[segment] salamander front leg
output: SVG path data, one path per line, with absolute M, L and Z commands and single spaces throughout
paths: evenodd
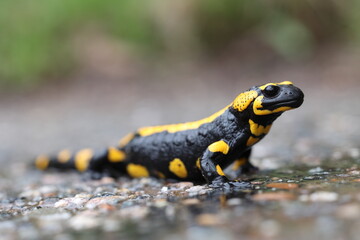
M 209 185 L 213 187 L 237 187 L 246 188 L 250 186 L 250 184 L 245 182 L 241 182 L 231 181 L 226 177 L 220 165 L 221 161 L 225 158 L 230 149 L 230 147 L 225 141 L 221 140 L 210 144 L 207 149 L 204 153 L 202 157 L 200 162 L 201 170 L 203 176 Z
M 222 171 L 222 170 L 218 164 L 214 163 L 215 162 L 211 159 L 214 159 L 217 154 L 215 153 L 211 153 L 211 152 L 207 150 L 201 159 L 200 166 L 201 164 L 201 171 L 203 176 L 207 182 L 207 183 L 212 185 L 216 185 L 228 182 L 229 181 Z

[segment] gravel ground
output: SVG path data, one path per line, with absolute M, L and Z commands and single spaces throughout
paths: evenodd
M 0 163 L 4 166 L 0 170 L 0 231 L 4 239 L 111 239 L 119 238 L 130 239 L 310 239 L 358 239 L 360 219 L 360 143 L 360 109 L 356 106 L 360 99 L 360 70 L 357 65 L 360 56 L 349 50 L 331 51 L 327 49 L 305 63 L 285 63 L 271 60 L 219 58 L 218 61 L 194 67 L 185 66 L 160 72 L 148 69 L 135 62 L 129 60 L 117 71 L 88 63 L 74 80 L 46 86 L 24 94 L 3 94 L 0 104 L 0 140 Z M 305 103 L 300 109 L 286 113 L 275 123 L 270 134 L 254 148 L 253 160 L 261 169 L 258 175 L 244 177 L 253 183 L 255 189 L 241 190 L 218 190 L 185 182 L 172 183 L 151 179 L 115 179 L 105 178 L 99 181 L 84 181 L 81 175 L 75 173 L 39 172 L 31 168 L 30 163 L 33 156 L 45 152 L 52 152 L 65 148 L 92 147 L 99 150 L 118 141 L 125 134 L 140 126 L 194 120 L 208 115 L 223 107 L 239 93 L 253 85 L 290 80 L 305 91 Z

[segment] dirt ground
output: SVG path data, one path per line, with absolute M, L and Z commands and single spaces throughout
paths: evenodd
M 314 57 L 306 61 L 285 62 L 271 56 L 266 58 L 243 56 L 220 56 L 215 60 L 201 64 L 187 63 L 163 69 L 160 65 L 152 68 L 126 56 L 111 64 L 108 60 L 89 55 L 78 73 L 69 80 L 56 82 L 25 93 L 3 93 L 0 103 L 0 162 L 3 166 L 0 170 L 0 230 L 9 239 L 36 239 L 40 238 L 75 239 L 103 237 L 108 240 L 117 237 L 144 239 L 197 239 L 205 236 L 211 239 L 236 239 L 240 236 L 244 239 L 307 239 L 313 236 L 330 239 L 356 239 L 360 222 L 360 193 L 358 189 L 360 152 L 360 109 L 357 105 L 360 101 L 360 54 L 352 49 L 330 47 L 315 53 Z M 91 147 L 97 150 L 116 143 L 124 135 L 140 126 L 196 120 L 211 114 L 229 103 L 241 92 L 252 86 L 270 82 L 280 82 L 290 80 L 305 92 L 305 102 L 301 108 L 284 114 L 275 123 L 270 134 L 254 148 L 253 162 L 263 170 L 251 180 L 259 186 L 255 192 L 220 193 L 203 186 L 194 186 L 190 183 L 170 184 L 154 180 L 104 179 L 100 181 L 84 182 L 78 174 L 40 173 L 30 167 L 31 159 L 39 153 L 55 152 L 60 149 Z

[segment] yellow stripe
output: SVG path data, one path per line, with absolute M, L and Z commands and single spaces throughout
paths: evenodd
M 271 85 L 275 86 L 282 85 L 292 85 L 294 84 L 290 81 L 284 81 L 280 83 L 268 83 L 263 85 L 259 87 L 259 89 L 264 90 L 267 86 Z
M 290 81 L 284 81 L 278 84 L 279 85 L 292 85 L 294 84 Z
M 119 141 L 119 147 L 123 147 L 129 143 L 134 137 L 134 134 L 132 133 L 130 133 L 126 135 Z
M 129 175 L 130 176 L 134 178 L 148 177 L 149 175 L 149 173 L 147 169 L 143 166 L 138 164 L 133 164 L 131 163 L 127 165 L 127 171 Z
M 44 155 L 40 155 L 36 158 L 35 163 L 36 168 L 37 168 L 41 170 L 45 170 L 49 165 L 50 160 L 48 156 Z
M 219 165 L 216 165 L 216 170 L 219 175 L 224 176 L 225 176 L 224 172 L 223 171 Z
M 169 170 L 177 176 L 181 178 L 186 178 L 188 174 L 187 171 L 187 170 L 184 164 L 179 158 L 176 158 L 170 162 L 169 166 Z
M 212 152 L 222 152 L 223 154 L 227 154 L 229 150 L 229 145 L 225 142 L 222 140 L 215 142 L 210 145 L 209 145 L 208 149 Z
M 89 162 L 93 156 L 93 151 L 90 149 L 82 149 L 84 150 L 80 150 L 77 154 L 76 152 L 75 159 L 75 166 L 78 171 L 82 171 L 81 172 L 86 170 L 89 164 Z
M 262 100 L 264 97 L 265 96 L 260 96 L 256 98 L 253 104 L 253 110 L 256 115 L 265 115 L 280 112 L 286 111 L 294 108 L 290 107 L 285 107 L 287 106 L 277 108 L 273 110 L 269 110 L 265 109 L 261 110 L 260 108 L 263 108 L 262 104 Z
M 259 86 L 259 89 L 264 90 L 267 86 L 271 85 L 275 86 L 279 84 L 273 83 L 268 83 L 266 84 L 265 84 L 261 86 Z
M 226 107 L 219 111 L 209 117 L 197 121 L 184 123 L 176 124 L 165 125 L 149 127 L 145 127 L 138 129 L 138 133 L 142 136 L 146 136 L 150 135 L 164 131 L 168 131 L 169 133 L 173 133 L 175 132 L 188 130 L 195 129 L 204 124 L 209 123 L 215 120 L 215 119 L 226 111 L 230 105 L 226 106 Z
M 108 148 L 108 160 L 111 162 L 119 162 L 123 161 L 126 157 L 126 154 L 122 151 L 113 147 L 109 147 L 111 148 Z
M 65 149 L 65 150 L 60 151 L 58 154 L 57 158 L 58 162 L 63 163 L 65 163 L 69 161 L 71 157 L 71 152 L 69 150 Z
M 250 130 L 253 135 L 258 136 L 262 135 L 263 134 L 267 134 L 269 132 L 272 125 L 271 124 L 265 127 L 265 126 L 260 125 L 256 123 L 250 119 L 249 120 Z

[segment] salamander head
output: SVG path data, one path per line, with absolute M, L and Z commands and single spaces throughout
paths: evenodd
M 304 99 L 304 95 L 302 91 L 298 88 L 294 86 L 291 82 L 287 81 L 279 83 L 270 83 L 257 87 L 259 95 L 255 99 L 253 103 L 253 111 L 255 115 L 265 115 L 282 112 L 300 107 L 302 104 Z
M 282 112 L 300 107 L 304 100 L 304 95 L 302 91 L 298 88 L 293 85 L 291 81 L 286 81 L 279 83 L 269 83 L 264 85 L 253 87 L 247 91 L 239 95 L 234 101 L 232 105 L 232 108 L 240 112 L 246 112 L 251 115 L 255 115 L 259 117 L 273 115 L 273 116 L 280 115 Z

